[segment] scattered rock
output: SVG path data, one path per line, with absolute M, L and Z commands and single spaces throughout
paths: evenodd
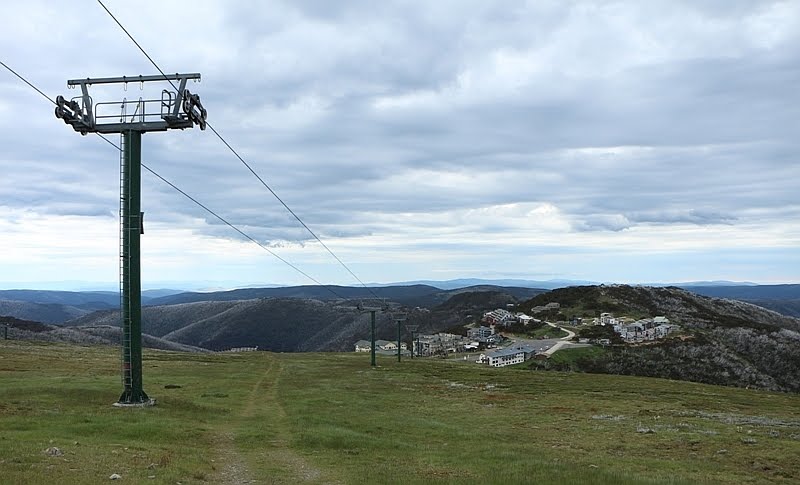
M 49 447 L 44 451 L 46 455 L 53 456 L 62 456 L 63 454 L 62 450 L 56 447 Z
M 718 454 L 727 454 L 728 452 L 728 450 L 726 449 L 721 449 L 716 452 Z
M 777 438 L 780 437 L 780 432 L 775 430 L 770 430 L 768 434 L 769 434 L 769 436 L 773 438 Z
M 146 478 L 150 479 L 155 479 L 156 477 L 155 475 L 151 475 Z
M 625 416 L 621 415 L 594 415 L 590 418 L 596 420 L 602 420 L 619 421 L 625 419 Z
M 112 480 L 117 480 L 122 478 L 122 476 L 116 473 L 114 473 L 108 478 Z
M 147 467 L 147 469 L 154 469 L 159 465 L 156 463 L 150 463 Z
M 741 441 L 742 443 L 747 444 L 756 444 L 757 442 L 758 441 L 754 438 L 749 438 L 742 438 Z
M 651 428 L 641 427 L 642 426 L 638 427 L 637 428 L 637 433 L 650 434 L 654 434 L 655 432 L 655 430 Z

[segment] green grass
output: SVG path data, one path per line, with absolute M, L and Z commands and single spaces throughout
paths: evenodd
M 557 339 L 568 336 L 568 333 L 561 329 L 547 325 L 542 326 L 531 330 L 523 334 L 504 332 L 502 333 L 509 337 L 531 338 L 535 339 L 540 338 Z
M 406 359 L 398 365 L 394 357 L 379 357 L 377 368 L 370 368 L 368 354 L 287 354 L 255 353 L 206 355 L 145 351 L 145 390 L 159 401 L 155 408 L 118 410 L 110 405 L 119 395 L 118 350 L 106 347 L 83 347 L 0 340 L 0 483 L 105 483 L 113 472 L 123 476 L 121 483 L 328 483 L 636 483 L 659 484 L 704 483 L 796 483 L 800 478 L 800 396 L 644 378 L 499 369 L 435 359 Z M 43 451 L 55 445 L 64 451 L 63 457 L 47 456 Z
M 576 367 L 576 361 L 583 358 L 593 358 L 601 356 L 609 351 L 599 346 L 592 346 L 590 347 L 568 348 L 561 349 L 552 354 L 549 360 L 554 364 L 565 364 L 570 365 L 574 370 Z

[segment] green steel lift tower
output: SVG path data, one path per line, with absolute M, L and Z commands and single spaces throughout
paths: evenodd
M 123 392 L 115 406 L 146 406 L 156 403 L 143 391 L 142 374 L 141 311 L 141 275 L 140 236 L 143 232 L 143 213 L 141 209 L 141 137 L 144 132 L 192 128 L 196 123 L 203 131 L 206 126 L 206 113 L 197 94 L 193 94 L 185 87 L 188 80 L 200 81 L 200 73 L 185 74 L 77 79 L 67 81 L 68 88 L 80 87 L 82 94 L 69 100 L 61 96 L 56 97 L 55 115 L 83 135 L 90 133 L 107 134 L 120 133 L 120 296 L 122 335 L 122 376 Z M 168 82 L 175 91 L 163 88 L 160 99 L 144 99 L 94 103 L 88 92 L 89 86 L 104 84 L 121 84 L 138 83 L 142 86 L 147 82 Z

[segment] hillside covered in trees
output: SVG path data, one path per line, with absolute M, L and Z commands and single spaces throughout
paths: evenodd
M 561 317 L 579 316 L 590 320 L 605 311 L 620 316 L 640 317 L 662 315 L 682 328 L 680 337 L 636 345 L 618 344 L 608 347 L 605 352 L 588 354 L 571 362 L 534 362 L 533 368 L 571 369 L 588 372 L 647 376 L 784 391 L 800 392 L 800 320 L 743 302 L 702 296 L 677 288 L 636 287 L 623 285 L 560 288 L 520 304 L 523 309 L 554 302 L 559 302 Z

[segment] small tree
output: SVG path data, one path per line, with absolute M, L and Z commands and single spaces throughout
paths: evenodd
M 585 328 L 581 328 L 578 332 L 579 338 L 584 338 L 592 340 L 608 339 L 615 344 L 622 342 L 621 336 L 615 332 L 612 326 L 606 325 L 597 325 L 595 326 L 590 326 Z

